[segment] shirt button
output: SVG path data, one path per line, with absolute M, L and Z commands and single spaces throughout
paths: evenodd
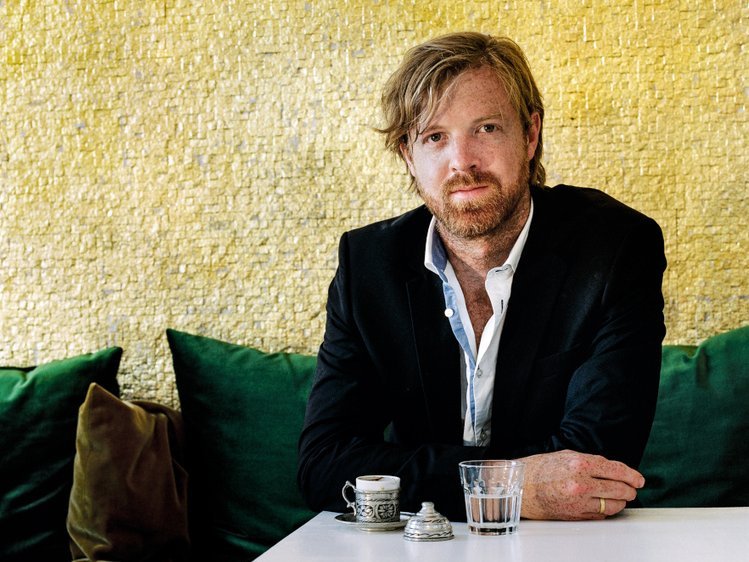
M 477 368 L 475 372 L 476 376 L 479 378 L 481 378 L 482 374 L 483 374 L 481 369 L 479 368 Z
M 445 308 L 444 314 L 447 318 L 451 318 L 454 314 L 454 313 L 453 309 L 449 308 L 447 308 L 446 310 Z

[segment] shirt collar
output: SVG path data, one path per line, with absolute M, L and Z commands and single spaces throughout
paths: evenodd
M 428 228 L 425 247 L 424 266 L 430 271 L 438 275 L 443 281 L 447 281 L 444 272 L 448 263 L 446 251 L 436 229 L 436 219 L 433 215 Z M 531 223 L 534 213 L 534 207 L 533 200 L 531 197 L 530 211 L 525 224 L 512 248 L 508 257 L 504 265 L 510 265 L 513 271 L 516 271 L 525 244 L 528 236 Z

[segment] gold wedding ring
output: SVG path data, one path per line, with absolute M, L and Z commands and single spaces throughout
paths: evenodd
M 600 505 L 599 506 L 599 514 L 604 514 L 606 506 L 606 502 L 604 498 L 600 497 L 602 498 L 599 498 Z

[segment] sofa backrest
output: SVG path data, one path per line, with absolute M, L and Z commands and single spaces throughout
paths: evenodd
M 653 427 L 640 467 L 647 485 L 638 495 L 643 507 L 729 506 L 749 506 L 749 360 L 749 326 L 710 337 L 698 346 L 664 346 L 659 394 Z

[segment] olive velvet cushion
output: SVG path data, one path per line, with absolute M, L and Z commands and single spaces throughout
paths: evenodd
M 697 346 L 664 346 L 659 395 L 653 428 L 639 469 L 646 478 L 646 487 L 637 494 L 644 507 L 749 506 L 749 371 L 749 325 L 709 338 Z
M 78 410 L 85 398 L 89 385 L 94 382 L 115 393 L 119 391 L 116 377 L 123 349 L 115 347 L 93 353 L 51 362 L 40 366 L 20 368 L 0 367 L 0 560 L 6 562 L 71 560 L 65 523 L 73 477 L 73 468 Z
M 98 385 L 92 384 L 79 414 L 73 484 L 68 513 L 68 529 L 71 539 L 71 551 L 76 561 L 161 562 L 187 561 L 189 557 L 187 510 L 187 474 L 184 468 L 184 436 L 180 412 L 166 406 L 146 401 L 122 401 Z
M 216 562 L 251 560 L 314 515 L 305 505 L 296 483 L 297 445 L 316 362 L 316 357 L 289 353 L 267 353 L 251 348 L 169 329 L 167 335 L 171 350 L 185 428 L 190 484 L 190 531 L 194 559 Z

